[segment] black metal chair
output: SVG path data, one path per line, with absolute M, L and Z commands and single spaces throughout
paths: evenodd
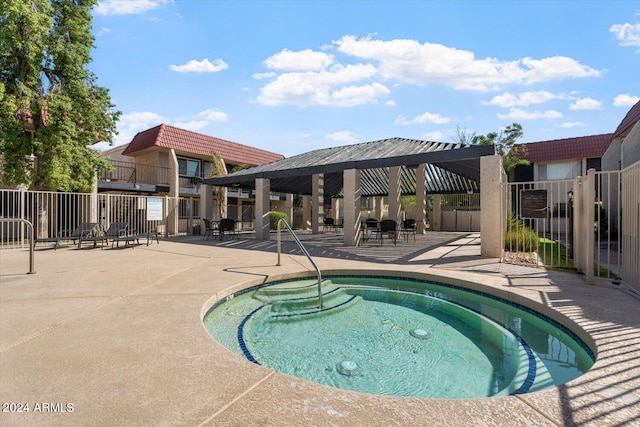
M 330 231 L 336 231 L 336 226 L 334 218 L 328 217 L 324 217 L 323 220 L 323 231 L 325 232 L 329 230 Z
M 363 234 L 362 235 L 362 239 L 363 241 L 367 241 L 371 236 L 371 234 L 379 232 L 378 231 L 378 220 L 373 218 L 367 218 L 362 224 L 361 222 Z M 377 233 L 376 235 L 376 241 L 377 239 Z
M 225 218 L 220 221 L 218 228 L 218 232 L 221 241 L 223 239 L 225 234 L 230 235 L 232 239 L 237 236 L 236 231 L 236 220 L 228 218 Z
M 392 240 L 395 246 L 397 242 L 397 233 L 398 235 L 397 225 L 396 221 L 389 219 L 385 219 L 387 220 L 382 220 L 379 224 L 378 230 L 378 234 L 380 241 L 381 246 L 382 244 L 383 238 L 385 234 Z
M 414 243 L 416 239 L 416 221 L 413 219 L 405 219 L 402 223 L 401 227 L 400 232 L 404 237 L 406 241 L 408 241 L 409 235 L 413 233 Z
M 204 218 L 202 219 L 205 225 L 203 237 L 203 240 L 209 240 L 209 237 L 213 237 L 216 228 L 215 228 L 214 224 L 211 220 L 205 219 Z

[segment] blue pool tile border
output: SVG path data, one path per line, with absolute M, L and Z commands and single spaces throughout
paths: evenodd
M 580 345 L 590 358 L 595 361 L 595 355 L 589 346 L 571 330 L 561 323 L 529 307 L 485 292 L 446 283 L 423 279 L 397 276 L 373 275 L 341 275 L 327 275 L 324 279 L 341 278 L 353 278 L 396 280 L 421 284 L 434 285 L 478 295 L 514 307 L 538 318 L 550 324 L 564 333 Z M 476 311 L 477 314 L 487 317 L 501 325 L 516 337 L 527 353 L 529 365 L 526 378 L 518 389 L 511 393 L 513 395 L 527 393 L 535 381 L 537 368 L 534 354 L 529 345 L 513 329 L 499 321 Z M 270 304 L 265 304 L 255 309 L 244 318 L 238 327 L 237 338 L 241 349 L 245 357 L 253 363 L 260 364 L 251 353 L 247 347 L 244 338 L 244 328 L 249 320 L 259 311 Z M 219 300 L 207 311 L 206 315 L 220 305 L 237 296 L 268 286 L 302 280 L 306 278 L 293 278 L 260 284 L 244 289 Z M 275 317 L 285 317 L 300 316 L 301 313 L 279 315 Z M 309 297 L 287 298 L 288 301 L 309 299 Z M 318 309 L 301 315 L 319 313 Z M 352 299 L 338 305 L 337 307 L 349 303 Z M 324 311 L 336 308 L 332 307 L 321 311 Z M 327 293 L 336 292 L 337 288 Z M 390 289 L 394 287 L 385 286 Z

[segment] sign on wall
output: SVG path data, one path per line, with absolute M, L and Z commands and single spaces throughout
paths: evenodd
M 547 218 L 548 214 L 547 199 L 547 190 L 521 190 L 521 218 Z
M 163 220 L 163 199 L 159 197 L 147 197 L 147 220 L 150 221 L 159 220 Z

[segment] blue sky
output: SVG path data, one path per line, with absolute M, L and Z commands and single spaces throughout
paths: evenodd
M 132 0 L 102 0 L 92 13 L 95 48 L 89 69 L 98 76 L 98 84 L 109 88 L 113 102 L 122 114 L 114 146 L 129 142 L 137 132 L 164 123 L 290 156 L 315 149 L 396 137 L 452 142 L 458 128 L 479 134 L 497 131 L 516 121 L 523 126 L 524 136 L 519 143 L 613 132 L 631 106 L 640 100 L 640 1 L 286 1 Z M 96 148 L 109 148 L 101 142 Z

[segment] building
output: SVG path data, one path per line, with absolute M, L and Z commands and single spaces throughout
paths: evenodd
M 199 218 L 231 217 L 250 229 L 253 218 L 253 193 L 236 190 L 226 191 L 214 189 L 213 206 L 200 205 L 205 187 L 202 183 L 203 179 L 284 159 L 283 155 L 187 130 L 164 124 L 157 126 L 138 133 L 129 144 L 106 151 L 102 154 L 109 160 L 113 170 L 101 170 L 98 179 L 98 192 L 105 193 L 169 196 L 180 200 L 178 208 L 180 219 L 195 219 L 195 224 L 199 224 Z

